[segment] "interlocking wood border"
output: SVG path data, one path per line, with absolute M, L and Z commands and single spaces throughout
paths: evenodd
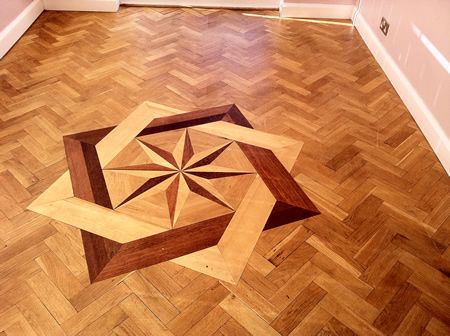
M 126 142 L 122 141 L 120 132 L 125 132 L 130 139 L 151 134 L 174 130 L 214 124 L 212 131 L 226 129 L 225 124 L 236 125 L 225 138 L 235 141 L 252 165 L 260 178 L 250 187 L 259 192 L 248 196 L 255 199 L 259 207 L 267 207 L 267 211 L 260 209 L 262 215 L 248 219 L 243 211 L 222 215 L 179 228 L 161 229 L 140 238 L 121 241 L 105 236 L 103 229 L 98 232 L 85 228 L 81 228 L 83 242 L 91 283 L 162 262 L 182 257 L 178 262 L 187 266 L 193 262 L 198 265 L 196 252 L 203 250 L 200 265 L 190 266 L 197 270 L 206 269 L 206 273 L 230 282 L 237 282 L 262 230 L 272 228 L 316 215 L 318 211 L 271 149 L 273 142 L 277 148 L 277 138 L 273 136 L 266 141 L 268 148 L 246 143 L 245 139 L 250 139 L 245 130 L 254 130 L 250 123 L 235 105 L 229 105 L 183 113 L 152 103 L 144 103 L 118 127 L 113 127 L 63 136 L 70 175 L 73 197 L 109 209 L 113 209 L 102 170 L 114 156 L 108 153 L 110 148 L 118 152 L 116 147 L 125 146 Z M 161 115 L 154 118 L 135 135 L 124 124 L 128 123 L 131 129 L 141 122 L 140 115 L 145 115 L 144 120 L 148 120 L 156 108 Z M 249 246 L 233 248 L 239 255 L 228 246 L 236 243 L 236 237 L 247 234 L 251 235 L 244 244 Z M 175 173 L 149 179 L 145 187 L 149 188 L 171 177 Z M 287 157 L 284 165 L 294 162 L 298 154 L 295 150 L 293 154 L 287 152 L 280 157 Z M 245 234 L 239 231 L 239 225 L 247 225 L 246 220 L 256 222 Z M 283 138 L 284 143 L 280 147 L 290 151 L 293 144 L 288 138 Z M 38 212 L 46 214 L 42 207 L 34 207 L 35 203 L 40 203 L 39 199 L 29 207 Z M 204 159 L 209 162 L 214 160 L 219 152 Z M 261 132 L 250 136 L 264 138 L 265 134 Z M 220 267 L 212 266 L 218 255 Z M 252 210 L 254 200 L 249 200 L 248 209 Z M 263 223 L 262 229 L 254 225 L 259 223 Z M 259 199 L 259 195 L 266 195 L 264 199 Z M 123 224 L 129 218 L 124 217 Z M 215 247 L 219 250 L 207 250 Z M 63 206 L 61 212 L 67 211 Z M 223 269 L 217 272 L 215 268 Z

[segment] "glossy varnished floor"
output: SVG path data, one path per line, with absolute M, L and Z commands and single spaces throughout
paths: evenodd
M 248 12 L 207 10 L 122 8 L 119 13 L 107 14 L 45 12 L 0 64 L 0 301 L 0 335 L 289 335 L 393 335 L 450 335 L 449 279 L 450 181 L 409 114 L 354 28 L 346 25 L 280 20 L 244 15 Z M 168 262 L 90 285 L 79 230 L 24 209 L 67 169 L 62 135 L 115 125 L 146 99 L 187 111 L 235 102 L 256 129 L 290 137 L 305 143 L 292 173 L 322 214 L 306 220 L 264 231 L 238 284 L 232 285 Z

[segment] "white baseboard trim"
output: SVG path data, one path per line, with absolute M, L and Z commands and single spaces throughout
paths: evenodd
M 210 0 L 122 0 L 121 4 L 129 5 L 154 6 L 168 6 L 191 7 L 199 7 L 222 8 L 257 8 L 278 9 L 279 5 L 279 0 Z
M 315 18 L 338 19 L 351 19 L 355 9 L 354 5 L 325 4 L 313 3 L 309 4 L 303 3 L 287 3 L 285 2 L 280 5 L 280 16 L 283 17 L 306 18 Z
M 119 8 L 120 4 L 120 0 L 43 0 L 45 10 L 70 11 L 85 11 L 108 12 L 116 12 Z
M 0 59 L 8 52 L 31 25 L 39 16 L 44 10 L 43 4 L 41 0 L 35 0 L 28 5 L 22 13 L 18 16 L 7 26 L 0 32 Z
M 450 140 L 428 107 L 392 57 L 389 54 L 375 34 L 363 16 L 359 15 L 355 19 L 354 24 L 363 39 L 371 52 L 389 79 L 406 106 L 420 128 L 447 172 L 450 176 Z

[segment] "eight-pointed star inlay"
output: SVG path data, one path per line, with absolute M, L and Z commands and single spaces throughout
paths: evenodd
M 30 205 L 29 209 L 76 227 L 81 231 L 90 279 L 95 282 L 165 261 L 170 261 L 231 283 L 238 282 L 262 231 L 313 216 L 320 213 L 290 174 L 303 145 L 292 139 L 255 130 L 235 105 L 222 106 L 188 113 L 146 101 L 117 126 L 64 136 L 64 142 L 69 170 L 64 174 Z
M 223 212 L 228 213 L 235 210 L 236 204 L 220 191 L 220 187 L 224 187 L 224 182 L 218 185 L 211 180 L 222 180 L 228 177 L 236 177 L 242 175 L 255 174 L 255 171 L 235 142 L 224 138 L 209 136 L 187 129 L 183 129 L 172 132 L 167 132 L 160 147 L 154 136 L 146 136 L 138 137 L 132 142 L 109 164 L 103 170 L 114 210 L 145 218 L 148 217 L 146 212 L 137 213 L 133 210 L 128 210 L 138 207 L 137 203 L 158 193 L 165 193 L 169 217 L 167 221 L 161 217 L 157 224 L 170 228 L 179 227 L 187 224 L 186 220 L 177 221 L 192 192 L 219 205 Z M 194 150 L 196 144 L 195 138 L 201 138 L 200 150 Z M 132 188 L 123 188 L 122 184 L 127 183 Z M 191 139 L 190 133 L 194 135 L 194 143 Z M 121 188 L 115 188 L 114 184 L 119 184 Z M 225 183 L 229 186 L 230 180 Z

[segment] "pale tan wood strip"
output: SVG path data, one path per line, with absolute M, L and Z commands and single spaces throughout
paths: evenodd
M 233 173 L 243 173 L 241 174 L 250 173 L 254 173 L 254 170 L 248 169 L 249 170 L 244 170 L 227 167 L 222 167 L 217 165 L 216 166 L 214 162 L 212 164 L 203 166 L 196 167 L 186 170 L 189 172 L 212 172 Z
M 53 202 L 59 200 L 70 198 L 74 196 L 70 178 L 70 173 L 67 171 L 57 179 L 49 188 L 31 203 L 27 208 L 34 211 L 34 207 L 45 204 Z
M 250 332 L 249 332 L 240 324 L 234 319 L 230 318 L 220 329 L 216 336 L 233 336 L 237 335 L 242 336 L 251 336 Z
M 61 324 L 76 314 L 76 311 L 70 303 L 44 273 L 40 272 L 26 281 L 36 294 L 37 296 L 60 324 Z
M 230 317 L 221 307 L 217 306 L 212 309 L 209 313 L 190 329 L 185 335 L 188 336 L 193 336 L 202 335 L 206 336 L 215 334 L 230 318 Z
M 262 295 L 257 292 L 250 286 L 244 281 L 240 281 L 235 285 L 229 284 L 224 282 L 223 285 L 233 294 L 244 302 L 254 311 L 268 323 L 271 323 L 277 316 L 282 311 L 272 304 L 270 300 L 265 299 Z
M 114 327 L 113 334 L 111 335 L 118 336 L 148 336 L 144 334 L 144 333 L 131 318 L 128 318 L 120 324 L 115 328 Z
M 279 149 L 290 145 L 294 145 L 298 143 L 297 141 L 289 138 L 260 131 L 222 121 L 209 123 L 192 127 L 193 129 L 214 135 L 223 137 L 237 141 L 241 141 L 251 145 L 253 145 L 269 149 Z
M 182 210 L 189 196 L 190 192 L 190 190 L 187 184 L 183 174 L 179 174 L 179 182 L 177 194 L 176 199 L 176 203 L 174 212 L 173 217 L 173 226 L 175 227 L 176 225 Z
M 34 206 L 32 210 L 37 212 L 76 227 L 102 236 L 120 243 L 124 243 L 165 231 L 162 227 L 138 220 L 125 214 L 119 213 L 86 201 L 76 198 L 71 198 L 66 200 L 62 200 L 47 204 Z
M 171 171 L 159 171 L 119 170 L 106 170 L 104 173 L 105 180 L 113 207 L 116 207 L 140 187 L 146 183 L 150 179 L 164 176 L 174 173 Z
M 187 307 L 184 311 L 168 324 L 168 326 L 174 335 L 183 335 L 200 321 L 224 299 L 229 293 L 224 287 L 219 284 L 217 284 L 204 292 L 197 300 Z
M 1 332 L 6 336 L 11 335 L 15 336 L 28 335 L 33 336 L 37 335 L 33 329 L 28 322 L 17 308 L 18 307 L 13 307 L 1 314 L 0 315 L 0 321 L 2 321 L 0 332 Z
M 203 274 L 198 274 L 194 281 L 193 281 L 188 285 L 183 288 L 170 298 L 171 303 L 175 306 L 181 311 L 187 308 L 191 304 L 196 301 L 203 292 L 217 285 L 218 281 L 217 279 L 207 275 Z
M 232 209 L 232 207 L 227 201 L 223 195 L 221 195 L 220 191 L 216 188 L 206 179 L 200 178 L 194 175 L 189 174 L 189 179 L 191 179 L 198 184 L 215 197 L 222 202 L 231 209 Z
M 326 291 L 328 292 L 328 296 L 332 295 L 331 296 L 342 305 L 346 307 L 360 317 L 366 321 L 371 324 L 376 319 L 380 312 L 374 307 L 368 303 L 363 299 L 325 273 L 323 273 L 314 279 L 314 282 Z
M 289 172 L 291 171 L 293 167 L 296 162 L 301 150 L 303 146 L 303 143 L 299 142 L 297 144 L 291 145 L 278 149 L 273 150 L 273 152 L 278 159 Z
M 270 191 L 259 176 L 257 176 L 247 192 L 244 198 L 225 231 L 218 244 L 219 249 L 227 263 L 234 280 L 238 281 L 252 252 L 257 241 L 271 212 L 276 200 Z
M 330 259 L 322 253 L 317 253 L 311 260 L 312 263 L 326 273 L 338 281 L 349 289 L 357 294 L 362 298 L 366 298 L 373 289 L 372 287 L 350 273 L 345 269 Z
M 309 244 L 335 262 L 345 269 L 350 273 L 356 277 L 359 277 L 362 273 L 350 264 L 342 257 L 331 249 L 326 246 L 320 239 L 318 236 L 314 235 L 309 238 L 305 241 Z
M 38 298 L 34 295 L 28 295 L 24 297 L 16 304 L 18 308 L 25 317 L 35 333 L 40 336 L 64 336 L 65 334 L 55 319 L 46 308 Z
M 217 247 L 212 247 L 199 251 L 177 258 L 170 260 L 179 265 L 184 266 L 215 277 L 231 283 L 236 283 L 231 275 L 227 264 L 222 255 Z
M 285 309 L 296 297 L 302 291 L 309 286 L 314 279 L 321 274 L 320 270 L 308 261 L 274 294 L 270 299 L 270 300 L 280 311 Z
M 173 164 L 169 162 L 151 149 L 140 141 L 138 141 L 139 144 L 142 150 L 146 153 L 153 163 L 158 164 L 171 169 L 178 169 Z
M 264 276 L 268 275 L 275 267 L 273 264 L 256 251 L 254 250 L 250 257 L 248 261 L 249 265 L 250 265 L 261 274 Z
M 115 327 L 124 321 L 128 318 L 127 314 L 118 306 L 113 306 L 110 310 L 106 312 L 96 320 L 76 335 L 79 336 L 85 336 L 106 335 L 112 331 Z
M 174 149 L 173 150 L 172 154 L 179 168 L 181 169 L 184 150 L 186 139 L 186 135 L 187 131 L 185 130 L 184 130 L 182 135 L 178 141 L 177 142 Z
M 109 292 L 108 292 L 83 309 L 78 313 L 63 323 L 62 327 L 66 334 L 70 336 L 76 335 L 114 306 L 118 304 L 131 294 L 130 289 L 123 283 L 113 287 Z
M 120 276 L 113 278 L 107 279 L 100 282 L 93 283 L 91 284 L 86 270 L 86 281 L 85 285 L 86 287 L 75 296 L 71 298 L 70 302 L 71 302 L 75 309 L 79 312 L 87 307 L 97 300 L 101 299 L 104 295 L 113 290 L 113 288 L 120 284 L 122 280 L 126 277 L 126 275 Z
M 289 335 L 292 336 L 316 336 L 319 332 L 332 317 L 327 311 L 323 309 L 318 305 L 310 312 L 308 314 L 299 324 Z
M 54 235 L 46 239 L 45 243 L 52 251 L 66 266 L 78 279 L 87 271 L 86 266 L 86 262 L 82 254 L 78 249 L 71 241 L 65 234 L 59 232 Z M 81 238 L 79 242 L 81 248 Z
M 185 165 L 186 168 L 192 169 L 193 168 L 188 168 L 192 165 L 207 157 L 216 152 L 220 150 L 232 141 L 227 141 L 223 144 L 222 144 L 212 147 L 210 147 L 200 152 L 194 153 L 192 157 L 189 159 Z
M 67 299 L 69 299 L 74 296 L 84 288 L 77 278 L 73 275 L 62 261 L 51 251 L 49 251 L 36 259 L 37 262 L 43 270 L 47 275 L 63 294 Z
M 173 115 L 181 112 L 159 104 L 148 102 L 142 104 L 123 121 L 102 139 L 96 146 L 99 160 L 102 167 L 104 167 L 136 136 L 155 118 Z
M 325 310 L 335 318 L 348 327 L 357 333 L 362 335 L 373 336 L 382 336 L 384 334 L 370 324 L 359 317 L 336 301 L 337 300 L 328 295 L 323 298 L 319 304 L 321 308 Z
M 135 272 L 126 278 L 125 282 L 127 285 L 140 299 L 163 323 L 167 323 L 179 314 L 178 309 L 171 303 L 172 299 L 170 301 L 165 297 L 149 282 L 145 279 L 137 272 Z
M 243 302 L 238 298 L 233 295 L 229 295 L 219 304 L 221 308 L 225 310 L 228 314 L 240 324 L 253 335 L 258 335 L 279 336 L 280 334 L 274 330 L 271 326 L 260 317 Z

